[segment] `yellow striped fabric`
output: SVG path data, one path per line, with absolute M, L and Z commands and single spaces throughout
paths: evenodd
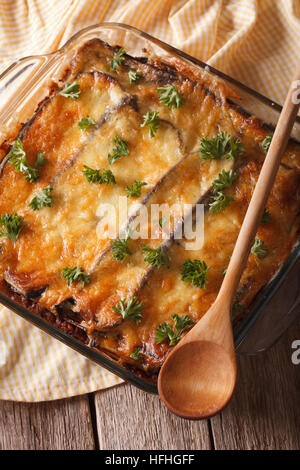
M 86 359 L 63 344 L 47 335 L 3 307 L 0 311 L 0 399 L 29 402 L 50 400 L 77 395 L 112 386 L 122 382 L 122 380 Z
M 297 62 L 300 58 L 299 50 L 300 38 L 300 0 L 86 0 L 0 0 L 0 73 L 13 61 L 23 56 L 51 52 L 63 45 L 74 33 L 87 26 L 105 21 L 121 22 L 136 26 L 210 64 L 278 102 L 283 102 L 286 91 Z M 119 379 L 91 363 L 6 310 L 2 309 L 0 315 L 0 398 L 5 399 L 28 401 L 49 400 L 88 392 L 120 383 Z

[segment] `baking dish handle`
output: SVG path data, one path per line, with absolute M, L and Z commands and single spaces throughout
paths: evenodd
M 38 103 L 39 97 L 37 92 L 40 88 L 38 84 L 42 84 L 48 74 L 52 64 L 57 63 L 57 53 L 53 54 L 26 57 L 19 60 L 6 69 L 0 76 L 0 138 L 8 132 L 8 128 L 18 121 L 18 117 L 22 115 L 22 121 L 24 121 L 24 111 L 26 115 L 34 109 Z

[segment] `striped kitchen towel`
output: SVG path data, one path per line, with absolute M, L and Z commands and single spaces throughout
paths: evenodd
M 74 33 L 87 26 L 105 21 L 121 22 L 135 26 L 210 64 L 278 102 L 283 102 L 289 82 L 300 56 L 300 0 L 87 0 L 0 0 L 0 74 L 14 61 L 22 56 L 51 52 L 63 45 Z M 82 357 L 57 341 L 51 338 L 6 309 L 2 308 L 0 314 L 0 399 L 27 401 L 51 400 L 88 392 L 118 384 L 121 380 Z

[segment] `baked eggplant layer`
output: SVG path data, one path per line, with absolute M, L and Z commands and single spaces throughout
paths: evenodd
M 137 348 L 141 351 L 144 367 L 156 368 L 160 367 L 169 349 L 165 342 L 158 344 L 155 340 L 155 332 L 158 325 L 164 322 L 169 322 L 172 314 L 189 315 L 195 322 L 204 315 L 216 298 L 223 279 L 223 274 L 227 267 L 246 211 L 252 195 L 262 164 L 254 160 L 239 170 L 239 175 L 233 187 L 229 190 L 236 198 L 221 214 L 213 214 L 206 210 L 204 219 L 205 239 L 202 249 L 186 251 L 185 246 L 187 240 L 179 240 L 171 246 L 168 252 L 172 269 L 162 268 L 158 271 L 152 271 L 145 285 L 138 293 L 139 299 L 144 303 L 143 320 L 137 329 L 131 322 L 124 323 L 107 333 L 105 338 L 98 336 L 97 341 L 101 346 L 126 355 Z M 268 248 L 268 256 L 259 260 L 254 254 L 250 255 L 240 283 L 236 298 L 236 302 L 245 309 L 242 313 L 246 314 L 255 296 L 266 283 L 277 271 L 292 248 L 297 236 L 297 230 L 299 226 L 299 174 L 295 171 L 281 166 L 267 206 L 271 219 L 270 223 L 260 225 L 257 236 Z M 193 259 L 205 260 L 208 266 L 207 287 L 203 289 L 184 283 L 181 278 L 180 269 L 186 259 Z
M 79 50 L 73 60 L 66 81 L 79 84 L 80 94 L 76 100 L 65 97 L 58 92 L 44 103 L 19 134 L 29 164 L 34 165 L 38 152 L 44 152 L 47 161 L 40 171 L 39 180 L 31 184 L 11 163 L 9 152 L 2 162 L 0 184 L 0 214 L 17 214 L 24 218 L 24 225 L 17 241 L 1 238 L 0 271 L 1 289 L 15 299 L 26 299 L 26 306 L 59 319 L 66 330 L 66 320 L 71 325 L 68 333 L 77 335 L 80 327 L 85 342 L 88 335 L 93 346 L 110 352 L 126 362 L 153 374 L 158 370 L 171 346 L 166 339 L 159 344 L 156 340 L 157 326 L 170 321 L 173 314 L 187 315 L 195 322 L 206 312 L 216 297 L 265 156 L 261 144 L 269 133 L 259 120 L 241 113 L 230 101 L 234 94 L 223 85 L 175 60 L 137 59 L 124 54 L 124 61 L 112 73 L 111 62 L 118 50 L 98 40 L 91 40 Z M 267 208 L 271 219 L 260 226 L 257 236 L 268 248 L 268 255 L 262 259 L 250 254 L 236 300 L 246 314 L 256 295 L 269 281 L 288 255 L 299 235 L 300 186 L 299 182 L 300 146 L 291 141 L 286 151 Z M 174 240 L 174 233 L 183 226 L 184 203 L 192 208 L 198 203 L 205 204 L 203 247 L 196 250 L 186 250 L 186 240 Z M 245 151 L 233 159 L 202 159 L 199 150 L 201 138 L 212 138 L 222 132 L 241 141 Z M 117 232 L 117 238 L 123 238 L 126 230 L 133 227 L 142 209 L 147 211 L 148 229 L 141 239 L 132 235 L 129 242 L 130 255 L 122 262 L 114 259 L 113 242 L 107 228 L 114 215 L 122 230 Z M 229 206 L 218 214 L 209 212 L 213 183 L 222 171 L 237 171 L 237 177 L 225 194 L 234 196 Z M 206 287 L 202 288 L 188 284 L 182 280 L 181 268 L 187 259 L 204 261 L 208 266 Z M 143 305 L 141 323 L 124 318 L 117 307 L 121 300 L 136 297 Z M 184 98 L 182 106 L 171 109 L 160 101 L 157 88 L 171 83 Z M 151 207 L 165 204 L 172 208 L 168 232 L 158 219 L 154 228 L 150 225 Z M 115 184 L 101 184 L 89 181 L 83 172 L 86 167 L 114 172 Z M 161 248 L 169 259 L 169 267 L 163 265 L 159 270 L 145 260 L 144 245 L 152 249 Z M 80 266 L 89 277 L 89 283 L 83 286 L 78 281 L 68 285 L 62 274 L 63 268 Z M 47 186 L 51 186 L 52 205 L 34 211 L 28 204 Z M 157 110 L 160 119 L 156 134 L 151 138 L 148 126 L 142 127 L 144 115 Z M 107 155 L 112 154 L 116 135 L 127 145 L 128 150 L 110 165 Z M 139 196 L 127 197 L 127 189 L 137 180 L 144 183 Z M 79 122 L 89 116 L 93 123 L 86 130 L 80 129 Z M 129 71 L 137 72 L 141 78 L 135 83 L 130 82 Z M 126 199 L 128 211 L 126 217 L 119 205 L 122 197 Z M 98 207 L 110 204 L 112 211 L 104 215 Z M 138 350 L 140 358 L 130 357 Z

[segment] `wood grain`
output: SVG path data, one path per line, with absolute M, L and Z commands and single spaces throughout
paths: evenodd
M 88 398 L 86 395 L 69 399 L 32 404 L 26 403 L 20 403 L 4 401 L 0 402 L 0 449 L 11 450 L 70 450 L 81 449 L 83 450 L 95 448 Z
M 228 408 L 221 414 L 208 422 L 189 422 L 176 417 L 167 411 L 155 396 L 148 395 L 128 385 L 121 386 L 95 394 L 95 402 L 100 449 L 183 449 L 187 450 L 215 448 L 240 450 L 247 449 L 300 449 L 300 366 L 293 365 L 291 361 L 292 350 L 291 345 L 294 340 L 300 340 L 300 323 L 292 327 L 276 346 L 268 352 L 252 357 L 242 357 L 238 358 L 239 376 L 236 394 Z M 208 433 L 211 427 L 212 433 Z
M 172 449 L 181 450 L 210 449 L 210 442 L 208 425 L 206 421 L 198 422 L 191 422 L 176 417 L 167 411 L 157 396 L 147 394 L 130 385 L 126 384 L 95 394 L 95 401 L 99 442 L 100 449 L 111 450 L 140 450 L 168 450 Z
M 0 449 L 93 449 L 99 447 L 104 450 L 133 449 L 146 449 L 153 450 L 180 449 L 187 450 L 216 448 L 223 449 L 300 449 L 300 365 L 294 366 L 291 361 L 292 350 L 291 345 L 294 340 L 300 340 L 300 323 L 297 323 L 271 351 L 254 357 L 239 357 L 239 379 L 235 397 L 229 406 L 222 414 L 208 422 L 189 422 L 171 415 L 159 401 L 158 397 L 146 394 L 127 384 L 96 393 L 92 414 L 97 421 L 97 433 L 93 434 L 88 396 L 84 396 L 52 402 L 30 404 L 7 402 L 0 402 Z
M 279 343 L 268 352 L 252 357 L 243 357 L 239 359 L 239 378 L 236 393 L 229 407 L 220 415 L 211 420 L 215 449 L 232 449 L 287 450 L 300 449 L 300 365 L 294 366 L 291 360 L 292 352 L 291 345 L 294 340 L 300 340 L 300 323 L 292 327 Z

